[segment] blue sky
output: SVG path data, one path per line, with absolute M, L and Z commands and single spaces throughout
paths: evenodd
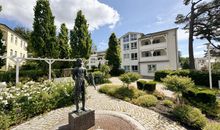
M 154 1 L 140 0 L 78 0 L 65 0 L 65 2 L 62 0 L 50 0 L 52 10 L 55 17 L 55 22 L 58 28 L 61 23 L 66 23 L 69 29 L 72 29 L 73 27 L 76 11 L 80 9 L 84 12 L 87 19 L 89 23 L 93 41 L 96 44 L 99 51 L 104 50 L 108 47 L 108 39 L 111 33 L 115 32 L 118 38 L 127 32 L 137 32 L 148 33 L 155 32 L 172 28 L 179 27 L 178 34 L 178 46 L 183 56 L 188 56 L 188 34 L 183 30 L 181 30 L 181 26 L 174 24 L 175 18 L 177 14 L 181 13 L 185 14 L 189 11 L 189 7 L 183 6 L 182 0 L 158 0 Z M 30 0 L 26 1 L 20 0 L 0 0 L 0 4 L 3 6 L 3 10 L 0 14 L 0 22 L 6 24 L 12 28 L 18 25 L 20 26 L 24 26 L 31 29 L 33 20 L 33 7 L 35 4 L 35 0 Z M 194 51 L 195 57 L 202 57 L 204 52 L 205 46 L 203 45 L 206 41 L 195 40 Z

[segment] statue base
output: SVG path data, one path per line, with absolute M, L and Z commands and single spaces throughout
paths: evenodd
M 95 111 L 93 110 L 89 110 L 85 111 L 82 111 L 74 113 L 74 112 L 69 113 L 69 126 L 70 130 L 86 130 L 94 126 L 95 124 Z

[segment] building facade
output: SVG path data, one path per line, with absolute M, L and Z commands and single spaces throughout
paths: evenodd
M 21 37 L 21 36 L 17 34 L 10 28 L 6 25 L 2 24 L 0 24 L 0 28 L 3 33 L 3 37 L 2 41 L 6 47 L 6 56 L 23 57 L 27 58 L 27 41 L 23 40 L 25 39 Z M 15 66 L 15 63 L 13 61 L 8 58 L 6 60 L 6 65 L 1 69 L 7 70 Z
M 195 58 L 195 69 L 198 70 L 208 70 L 208 65 L 209 67 L 208 61 L 208 57 L 204 57 L 202 58 Z M 220 62 L 220 57 L 211 57 L 210 59 L 210 63 L 213 64 L 217 62 Z
M 106 63 L 105 56 L 105 52 L 107 51 L 103 51 L 99 52 L 94 52 L 90 57 L 88 61 L 87 68 L 89 69 L 98 68 L 98 66 Z
M 173 70 L 177 70 L 179 65 L 178 49 L 177 42 L 177 28 L 173 28 L 175 29 L 171 29 L 153 33 L 147 34 L 145 35 L 141 33 L 135 33 L 131 32 L 127 33 L 120 38 L 120 42 L 121 50 L 122 61 L 121 68 L 125 68 L 125 71 L 133 72 L 137 72 L 144 76 L 154 77 L 154 72 L 158 70 L 167 70 L 165 69 Z

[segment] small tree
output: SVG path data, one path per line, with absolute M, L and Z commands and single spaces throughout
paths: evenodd
M 120 68 L 121 61 L 120 52 L 120 47 L 116 36 L 115 33 L 112 33 L 109 39 L 109 44 L 108 42 L 109 48 L 107 50 L 105 59 L 108 60 L 108 65 L 112 67 L 112 71 L 114 72 L 119 70 L 118 69 Z
M 0 54 L 1 56 L 5 54 L 4 53 L 6 52 L 6 47 L 3 43 L 2 41 L 3 35 L 3 33 L 0 29 Z M 5 64 L 5 60 L 4 59 L 0 59 L 0 68 L 4 66 Z
M 189 88 L 195 87 L 194 86 L 194 82 L 190 79 L 192 78 L 184 77 L 179 76 L 181 77 L 179 77 L 175 75 L 171 76 L 168 75 L 166 78 L 162 79 L 162 80 L 165 84 L 168 89 L 174 91 L 175 91 L 175 92 L 177 96 L 177 102 L 179 103 L 182 96 L 182 92 L 188 89 Z
M 103 64 L 103 65 L 100 66 L 100 71 L 104 74 L 105 78 L 108 78 L 109 77 L 109 73 L 111 69 L 108 65 Z
M 129 89 L 129 84 L 136 81 L 141 77 L 138 73 L 133 73 L 129 72 L 124 74 L 123 74 L 119 77 L 122 82 L 128 85 L 127 86 Z

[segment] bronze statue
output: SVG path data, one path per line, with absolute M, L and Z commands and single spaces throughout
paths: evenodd
M 81 94 L 82 100 L 82 106 L 81 110 L 86 111 L 85 106 L 85 80 L 86 80 L 91 84 L 93 85 L 96 90 L 96 87 L 94 83 L 94 79 L 93 79 L 92 80 L 90 75 L 89 77 L 87 74 L 86 68 L 83 67 L 83 63 L 82 59 L 78 58 L 80 59 L 77 59 L 76 64 L 77 62 L 77 66 L 73 69 L 72 73 L 72 77 L 74 81 L 75 79 L 74 95 L 74 101 L 76 106 L 76 110 L 73 112 L 79 112 L 79 99 Z M 92 77 L 93 78 L 93 76 Z

